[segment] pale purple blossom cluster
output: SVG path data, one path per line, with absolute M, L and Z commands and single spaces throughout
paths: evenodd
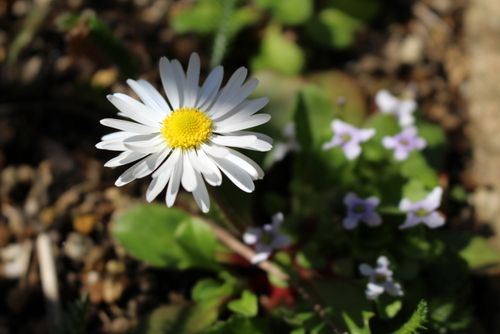
M 417 129 L 414 127 L 406 127 L 398 134 L 394 136 L 388 136 L 384 137 L 382 143 L 385 148 L 394 150 L 394 159 L 399 161 L 406 160 L 412 151 L 420 150 L 426 147 L 426 140 L 418 136 Z
M 369 264 L 363 263 L 359 266 L 359 270 L 363 276 L 370 278 L 365 291 L 366 297 L 371 300 L 375 300 L 376 299 L 385 292 L 392 296 L 398 297 L 403 296 L 404 293 L 400 284 L 394 281 L 392 271 L 389 267 L 390 263 L 386 256 L 381 256 L 377 259 L 377 263 L 375 267 L 370 266 Z
M 284 215 L 280 212 L 272 216 L 272 223 L 263 225 L 262 227 L 255 227 L 247 229 L 243 236 L 243 240 L 247 245 L 254 245 L 256 253 L 251 260 L 254 265 L 268 259 L 273 251 L 275 250 L 284 248 L 290 245 L 290 238 L 280 231 L 280 227 L 284 220 Z
M 356 159 L 361 153 L 361 143 L 367 141 L 375 135 L 375 129 L 360 129 L 340 120 L 335 120 L 330 124 L 334 134 L 331 140 L 323 145 L 323 149 L 326 150 L 339 146 L 343 151 L 348 160 Z
M 393 115 L 397 118 L 400 126 L 403 127 L 407 127 L 413 125 L 415 121 L 413 114 L 416 111 L 417 107 L 415 100 L 411 99 L 400 99 L 396 97 L 386 90 L 380 90 L 375 97 L 375 102 L 379 110 L 383 113 Z
M 401 229 L 405 229 L 413 227 L 419 224 L 424 224 L 431 228 L 436 228 L 442 226 L 445 222 L 444 218 L 437 210 L 441 204 L 441 200 L 443 191 L 441 187 L 436 187 L 422 200 L 415 202 L 411 202 L 409 199 L 403 198 L 399 205 L 399 209 L 407 214 L 405 222 L 398 227 Z

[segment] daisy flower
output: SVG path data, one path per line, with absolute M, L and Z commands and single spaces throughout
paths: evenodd
M 332 139 L 328 142 L 323 144 L 323 150 L 328 150 L 336 146 L 340 146 L 348 160 L 352 160 L 358 157 L 361 153 L 361 143 L 367 141 L 375 135 L 375 129 L 360 129 L 340 120 L 334 120 L 331 124 L 331 128 L 334 133 Z
M 401 127 L 405 127 L 413 125 L 415 121 L 413 114 L 417 107 L 417 103 L 412 99 L 399 99 L 386 90 L 380 90 L 375 97 L 375 102 L 379 110 L 383 113 L 390 114 L 396 116 Z
M 368 277 L 369 279 L 365 293 L 367 299 L 372 300 L 377 298 L 385 292 L 392 296 L 398 297 L 404 295 L 401 285 L 393 280 L 393 272 L 389 269 L 390 261 L 384 256 L 380 256 L 377 260 L 377 265 L 374 267 L 364 263 L 359 266 L 359 269 L 362 275 Z
M 280 212 L 272 216 L 272 224 L 267 224 L 259 228 L 248 228 L 243 236 L 243 240 L 246 244 L 255 246 L 256 254 L 252 257 L 251 261 L 254 265 L 268 259 L 273 250 L 287 247 L 290 243 L 290 238 L 280 231 L 280 227 L 283 222 L 284 218 L 283 214 Z
M 96 147 L 103 150 L 122 151 L 119 155 L 105 163 L 106 167 L 116 167 L 131 163 L 135 163 L 122 173 L 114 183 L 118 186 L 123 186 L 136 179 L 152 175 L 152 180 L 146 192 L 146 198 L 150 203 L 166 188 L 166 205 L 172 207 L 181 186 L 187 191 L 192 193 L 197 204 L 204 213 L 209 212 L 209 197 L 205 182 L 213 186 L 220 186 L 223 174 L 239 188 L 249 193 L 254 190 L 254 180 L 263 178 L 264 172 L 255 162 L 231 147 L 261 151 L 269 151 L 272 147 L 272 138 L 262 134 L 245 130 L 268 122 L 271 116 L 267 114 L 255 114 L 268 103 L 268 98 L 247 99 L 259 82 L 255 79 L 246 80 L 247 69 L 243 67 L 239 68 L 222 88 L 223 68 L 219 66 L 212 70 L 203 84 L 199 86 L 200 60 L 197 54 L 193 53 L 190 58 L 186 74 L 178 60 L 170 61 L 164 57 L 160 59 L 159 67 L 161 79 L 167 100 L 151 84 L 144 80 L 126 80 L 129 85 L 139 97 L 141 101 L 120 93 L 109 95 L 108 100 L 119 110 L 118 115 L 128 119 L 108 118 L 101 120 L 101 124 L 119 130 L 103 137 Z
M 444 225 L 445 219 L 437 210 L 441 204 L 443 189 L 440 187 L 435 187 L 428 196 L 421 201 L 413 202 L 406 198 L 402 199 L 399 205 L 399 209 L 407 214 L 404 224 L 399 226 L 399 229 L 405 229 L 413 227 L 421 223 L 426 225 L 430 228 L 436 228 Z

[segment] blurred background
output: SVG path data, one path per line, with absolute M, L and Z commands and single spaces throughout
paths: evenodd
M 356 123 L 375 110 L 374 95 L 382 88 L 415 98 L 419 105 L 419 116 L 440 125 L 446 133 L 447 149 L 440 171 L 441 183 L 448 185 L 453 201 L 448 212 L 448 223 L 458 230 L 472 231 L 489 237 L 486 248 L 492 262 L 499 261 L 500 254 L 490 250 L 500 246 L 497 231 L 500 227 L 500 117 L 500 85 L 497 78 L 500 68 L 500 8 L 498 0 L 183 0 L 176 1 L 161 0 L 0 0 L 0 333 L 49 333 L 48 312 L 88 310 L 82 326 L 89 333 L 124 333 L 134 328 L 139 318 L 169 298 L 184 298 L 198 273 L 158 270 L 130 260 L 109 235 L 108 224 L 113 214 L 143 199 L 146 182 L 135 182 L 120 190 L 112 186 L 120 171 L 106 169 L 101 165 L 112 156 L 93 147 L 107 131 L 98 121 L 114 114 L 115 110 L 105 97 L 110 92 L 131 92 L 125 83 L 127 78 L 145 78 L 160 87 L 157 63 L 161 56 L 178 59 L 185 65 L 191 52 L 198 51 L 202 60 L 202 77 L 214 64 L 223 63 L 226 74 L 244 65 L 261 81 L 257 94 L 270 96 L 268 110 L 274 116 L 269 131 L 276 140 L 286 141 L 286 125 L 291 119 L 292 102 L 299 88 L 311 82 L 321 85 L 344 119 Z M 472 312 L 488 333 L 500 333 L 500 291 L 498 266 L 487 266 L 474 274 L 475 292 Z M 44 306 L 50 286 L 41 288 L 42 265 L 47 247 L 52 249 L 57 272 L 57 289 L 52 302 Z M 188 198 L 181 197 L 179 206 L 189 206 Z M 88 294 L 87 301 L 77 302 L 82 294 Z

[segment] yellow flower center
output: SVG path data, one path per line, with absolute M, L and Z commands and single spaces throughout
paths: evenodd
M 200 145 L 208 140 L 212 133 L 212 120 L 201 111 L 195 108 L 179 108 L 164 119 L 162 128 L 160 129 L 162 135 L 170 147 L 175 148 L 186 149 L 184 150 L 199 148 Z

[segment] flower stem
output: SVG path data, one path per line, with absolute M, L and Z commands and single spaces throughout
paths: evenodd
M 222 0 L 223 4 L 223 11 L 222 16 L 214 41 L 210 64 L 211 68 L 213 68 L 221 63 L 224 57 L 227 47 L 229 40 L 229 23 L 231 16 L 234 11 L 236 0 Z

